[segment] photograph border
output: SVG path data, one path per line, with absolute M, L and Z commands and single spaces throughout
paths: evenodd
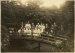
M 75 51 L 75 45 L 74 48 L 74 52 L 1 52 L 1 1 L 9 1 L 7 0 L 0 0 L 0 52 L 3 53 L 74 53 Z M 74 25 L 74 45 L 75 43 L 75 24 Z M 75 10 L 74 12 L 74 21 L 75 19 Z M 75 2 L 75 0 L 67 0 L 70 1 L 74 1 Z M 75 8 L 75 3 L 74 4 L 74 10 Z M 73 22 L 75 23 L 75 21 Z M 14 0 L 12 0 L 12 1 L 13 1 Z

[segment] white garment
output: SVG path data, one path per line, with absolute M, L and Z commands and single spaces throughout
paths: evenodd
M 30 29 L 31 29 L 31 24 L 27 24 L 26 23 L 25 28 Z
M 45 26 L 43 25 L 40 26 L 41 32 L 41 33 L 44 32 L 45 28 Z
M 21 33 L 21 29 L 20 30 L 19 28 L 18 33 Z
M 41 33 L 40 29 L 36 29 L 36 27 L 34 31 L 33 29 L 33 35 L 35 36 L 39 36 L 40 32 Z
M 40 29 L 40 26 L 42 25 L 36 25 L 36 28 L 39 29 Z
M 29 30 L 27 29 L 23 31 L 25 32 L 23 33 L 27 33 L 30 34 L 31 32 L 30 28 Z

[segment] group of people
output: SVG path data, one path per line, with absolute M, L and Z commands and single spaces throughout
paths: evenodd
M 48 24 L 38 23 L 35 25 L 34 23 L 30 24 L 28 21 L 26 24 L 22 24 L 20 29 L 18 31 L 19 34 L 23 34 L 32 35 L 38 36 L 40 34 L 44 32 L 46 32 L 53 35 L 55 34 L 55 36 L 58 32 L 59 31 L 58 28 L 57 24 L 55 22 L 49 26 Z M 59 28 L 62 29 L 64 27 Z M 61 31 L 62 31 L 62 30 L 61 29 Z
M 29 22 L 24 25 L 22 23 L 21 29 L 18 30 L 18 33 L 23 33 L 29 35 L 34 34 L 32 35 L 37 35 L 44 32 L 46 27 L 45 25 L 41 23 L 42 24 L 38 23 L 35 25 L 33 24 L 35 23 L 30 24 Z

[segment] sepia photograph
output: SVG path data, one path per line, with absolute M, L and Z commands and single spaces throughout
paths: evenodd
M 74 52 L 74 1 L 72 0 L 4 0 L 2 1 L 1 2 L 1 52 L 60 52 L 58 53 L 63 52 Z

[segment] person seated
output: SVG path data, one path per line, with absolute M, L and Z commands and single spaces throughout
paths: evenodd
M 21 30 L 23 29 L 19 29 L 18 31 L 19 35 L 21 35 L 23 31 Z
M 44 24 L 41 24 L 40 28 L 41 32 L 41 33 L 45 31 L 45 27 Z
M 40 25 L 39 22 L 36 26 L 37 29 L 40 29 Z
M 29 34 L 31 33 L 31 30 L 30 29 L 26 29 L 25 28 L 24 33 Z
M 24 33 L 26 33 L 27 32 L 25 27 L 24 29 Z
M 32 30 L 28 29 L 27 35 L 31 35 L 31 31 Z
M 40 32 L 41 34 L 40 29 L 36 28 L 35 28 L 33 31 L 33 35 L 35 36 L 39 36 Z
M 25 28 L 30 29 L 31 29 L 31 24 L 28 22 L 25 26 Z

